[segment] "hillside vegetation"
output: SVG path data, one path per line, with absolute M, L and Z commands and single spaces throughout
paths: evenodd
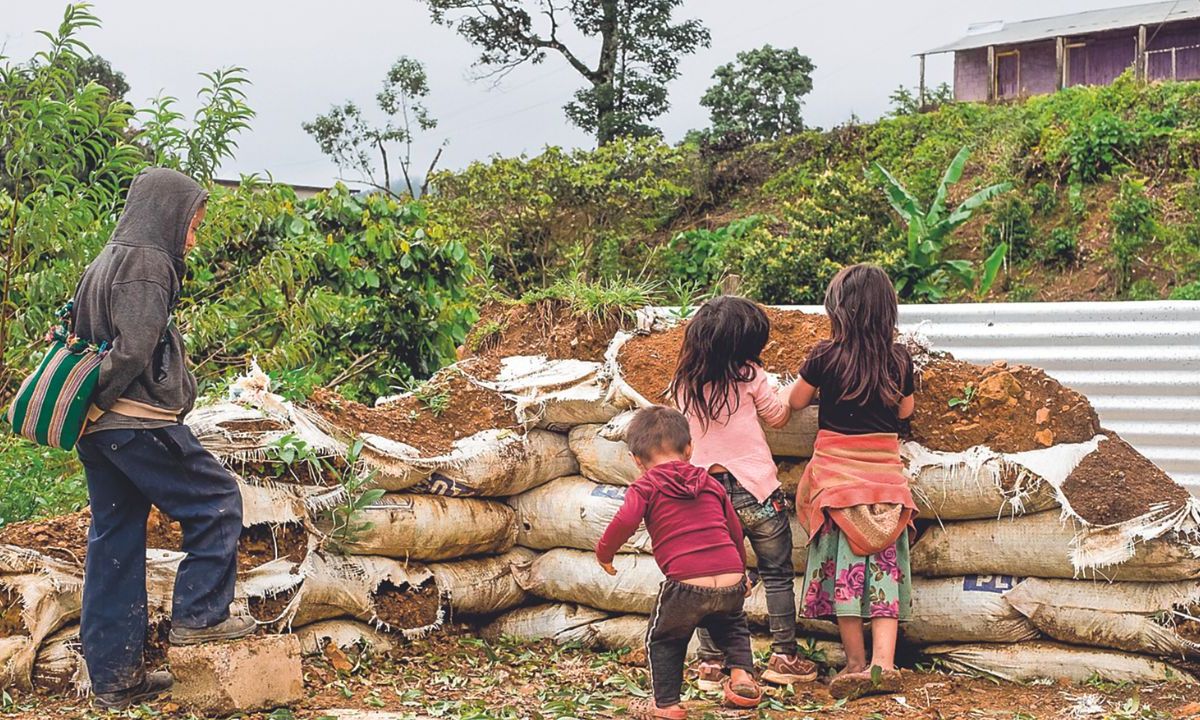
M 946 104 L 931 112 L 890 117 L 873 124 L 848 124 L 828 131 L 810 130 L 772 142 L 741 146 L 736 139 L 670 146 L 651 140 L 616 142 L 591 152 L 550 149 L 533 158 L 498 158 L 435 177 L 430 212 L 469 246 L 496 290 L 518 295 L 566 276 L 598 279 L 641 278 L 677 295 L 705 291 L 726 274 L 740 275 L 744 292 L 770 304 L 819 302 L 825 283 L 842 265 L 870 259 L 894 270 L 905 256 L 906 231 L 889 205 L 875 162 L 883 166 L 924 203 L 930 200 L 948 163 L 964 145 L 972 150 L 962 181 L 950 187 L 950 207 L 983 186 L 1012 183 L 952 234 L 948 256 L 981 260 L 1002 242 L 1008 246 L 1003 269 L 987 299 L 1005 301 L 1195 298 L 1200 262 L 1200 83 L 1180 83 L 1140 86 L 1126 76 L 1108 88 L 1077 88 L 1015 104 Z M 945 300 L 973 300 L 968 290 L 950 284 Z

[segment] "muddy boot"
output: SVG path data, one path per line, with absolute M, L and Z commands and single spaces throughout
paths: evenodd
M 93 705 L 98 709 L 109 710 L 124 709 L 136 704 L 152 700 L 170 690 L 175 682 L 169 672 L 161 671 L 148 674 L 140 684 L 125 690 L 109 693 L 98 693 L 93 699 Z
M 242 616 L 232 616 L 217 625 L 206 628 L 194 628 L 173 627 L 170 632 L 169 639 L 171 644 L 177 646 L 184 646 L 239 639 L 253 634 L 257 628 L 257 623 L 253 618 Z

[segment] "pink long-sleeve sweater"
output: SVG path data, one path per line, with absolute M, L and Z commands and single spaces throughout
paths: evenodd
M 715 465 L 724 466 L 759 502 L 764 502 L 780 485 L 777 475 L 777 469 L 761 423 L 777 428 L 786 425 L 790 417 L 790 409 L 786 401 L 768 382 L 766 372 L 756 366 L 754 376 L 750 381 L 736 383 L 730 391 L 737 393 L 734 412 L 725 418 L 711 420 L 706 426 L 692 413 L 687 414 L 693 442 L 692 464 L 709 470 Z

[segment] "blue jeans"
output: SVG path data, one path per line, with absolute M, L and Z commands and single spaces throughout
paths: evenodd
M 184 557 L 174 585 L 172 621 L 176 627 L 206 628 L 226 620 L 234 594 L 237 566 L 237 546 L 242 524 L 242 500 L 236 480 L 197 440 L 186 425 L 151 430 L 117 429 L 96 432 L 80 439 L 76 447 L 86 473 L 92 518 L 85 567 L 81 625 L 81 645 L 95 693 L 117 692 L 139 685 L 144 677 L 143 653 L 148 621 L 146 578 L 146 524 L 151 504 L 182 524 Z
M 792 559 L 793 539 L 785 499 L 782 491 L 777 491 L 765 502 L 760 502 L 729 473 L 718 473 L 713 476 L 724 485 L 742 524 L 743 530 L 757 556 L 758 572 L 765 589 L 773 653 L 792 656 L 798 653 L 796 637 L 797 610 L 794 585 L 795 572 Z M 699 657 L 706 661 L 717 661 L 723 656 L 712 641 L 707 632 L 702 629 L 698 632 L 700 641 Z

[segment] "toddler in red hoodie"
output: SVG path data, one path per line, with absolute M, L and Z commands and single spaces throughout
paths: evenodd
M 692 447 L 688 421 L 682 414 L 665 406 L 641 409 L 629 424 L 626 436 L 630 452 L 643 475 L 626 491 L 625 500 L 596 547 L 597 560 L 609 575 L 615 575 L 614 556 L 644 521 L 652 542 L 655 559 L 665 576 L 651 615 L 646 647 L 654 698 L 631 703 L 629 710 L 634 718 L 686 718 L 686 711 L 679 705 L 688 643 L 697 628 L 705 628 L 723 654 L 728 678 L 723 684 L 725 702 L 736 707 L 755 707 L 763 694 L 754 679 L 750 635 L 742 604 L 750 585 L 745 573 L 745 553 L 741 523 L 723 486 L 702 469 L 689 463 Z

